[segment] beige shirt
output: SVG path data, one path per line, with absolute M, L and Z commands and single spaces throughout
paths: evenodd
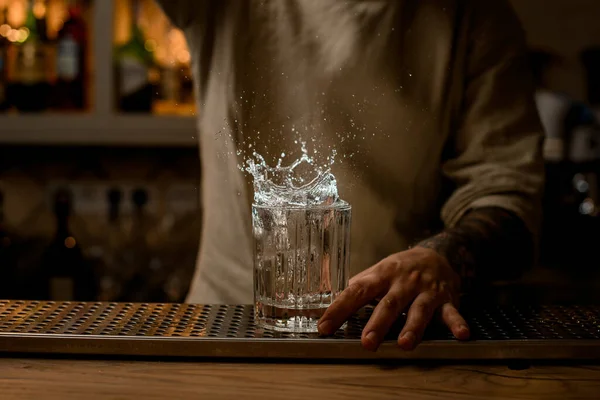
M 253 299 L 250 178 L 239 172 L 237 149 L 247 150 L 250 144 L 272 162 L 282 151 L 298 154 L 293 127 L 323 154 L 335 147 L 340 155 L 334 169 L 341 197 L 353 206 L 351 273 L 356 273 L 459 220 L 472 207 L 501 206 L 518 214 L 534 232 L 539 223 L 543 165 L 541 157 L 542 131 L 537 117 L 522 30 L 506 0 L 161 0 L 166 11 L 184 31 L 191 47 L 199 106 L 200 156 L 203 168 L 202 195 L 204 222 L 198 264 L 188 301 L 203 303 L 251 303 Z

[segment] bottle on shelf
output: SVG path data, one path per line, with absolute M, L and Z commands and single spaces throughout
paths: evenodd
M 76 239 L 72 234 L 69 227 L 69 218 L 71 214 L 72 206 L 71 193 L 65 189 L 59 189 L 56 193 L 54 199 L 54 211 L 57 229 L 55 235 L 45 253 L 41 263 L 43 287 L 41 291 L 44 299 L 64 301 L 90 301 L 96 299 L 96 283 L 93 269 L 85 259 L 82 251 Z
M 51 107 L 52 89 L 56 80 L 56 70 L 55 66 L 56 52 L 55 41 L 51 40 L 49 35 L 48 18 L 48 4 L 51 0 L 33 0 L 34 5 L 33 9 L 36 22 L 36 26 L 39 37 L 40 44 L 44 55 L 44 78 L 46 85 L 46 108 Z
M 15 42 L 15 49 L 16 53 L 15 64 L 11 69 L 12 73 L 12 81 L 9 100 L 20 112 L 38 112 L 47 108 L 50 87 L 47 57 L 47 49 L 42 39 L 46 36 L 40 34 L 34 9 L 38 3 L 34 0 L 30 0 L 28 8 L 25 25 L 18 30 L 18 36 Z
M 195 270 L 201 227 L 201 214 L 199 204 L 199 198 L 195 184 L 174 184 L 166 193 L 166 210 L 162 225 L 166 232 L 164 241 L 166 249 L 165 268 L 169 273 L 164 283 L 164 290 L 168 297 L 166 301 L 171 302 L 184 302 Z
M 8 48 L 9 42 L 6 36 L 9 32 L 10 27 L 8 24 L 8 5 L 4 4 L 0 9 L 0 112 L 9 109 L 8 94 Z
M 166 53 L 166 57 L 161 69 L 161 100 L 171 104 L 176 105 L 181 102 L 181 92 L 182 88 L 177 59 L 174 52 L 173 39 L 175 35 L 174 27 L 169 24 L 167 28 L 168 36 Z
M 132 0 L 132 8 L 131 31 L 130 39 L 124 44 L 115 48 L 117 94 L 119 107 L 120 111 L 127 112 L 151 112 L 153 99 L 155 90 L 150 80 L 150 72 L 154 67 L 154 57 L 151 51 L 147 50 L 146 45 L 146 38 L 139 24 L 140 18 L 141 5 L 139 0 Z
M 131 224 L 129 228 L 129 237 L 123 253 L 125 257 L 127 276 L 124 276 L 122 290 L 117 301 L 152 302 L 163 302 L 166 296 L 162 288 L 166 272 L 156 244 L 150 239 L 155 232 L 156 224 L 147 209 L 149 198 L 148 192 L 141 188 L 132 192 L 133 214 Z
M 125 244 L 125 237 L 122 224 L 121 215 L 121 209 L 123 197 L 123 192 L 118 188 L 112 188 L 107 192 L 108 210 L 108 221 L 104 254 L 104 270 L 100 276 L 99 285 L 99 293 L 98 300 L 103 301 L 116 301 L 121 289 L 124 273 L 123 268 L 122 250 Z
M 79 0 L 68 0 L 68 17 L 58 33 L 56 44 L 56 82 L 53 108 L 61 110 L 82 110 L 86 108 L 87 102 L 86 83 L 87 26 L 82 14 L 82 8 Z
M 33 11 L 35 19 L 36 26 L 40 41 L 44 44 L 48 44 L 49 40 L 48 34 L 47 13 L 47 7 L 46 0 L 32 0 L 33 6 Z
M 160 114 L 191 115 L 195 114 L 195 106 L 193 92 L 193 86 L 191 78 L 190 57 L 191 57 L 182 32 L 168 22 L 166 28 L 166 40 L 157 46 L 157 61 L 160 65 L 160 87 L 158 92 L 160 100 L 154 103 L 154 111 Z

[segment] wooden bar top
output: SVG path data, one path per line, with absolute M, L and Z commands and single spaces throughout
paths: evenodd
M 507 364 L 483 365 L 411 364 L 407 362 L 396 365 L 334 364 L 226 363 L 199 361 L 149 361 L 7 358 L 0 358 L 0 398 L 4 400 L 23 399 L 59 399 L 63 400 L 130 399 L 276 399 L 289 400 L 384 399 L 397 398 L 405 400 L 462 399 L 544 399 L 600 399 L 600 365 L 533 365 L 528 368 L 509 368 Z

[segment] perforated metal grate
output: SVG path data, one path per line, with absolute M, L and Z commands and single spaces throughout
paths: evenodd
M 113 336 L 192 337 L 251 338 L 309 338 L 315 335 L 282 333 L 259 329 L 254 322 L 253 307 L 248 305 L 226 306 L 228 305 L 210 306 L 183 304 L 107 303 L 87 303 L 23 301 L 0 301 L 0 333 L 88 335 Z M 345 332 L 340 332 L 334 337 L 341 338 L 360 337 L 361 318 L 357 315 L 352 320 Z
M 185 304 L 86 303 L 64 302 L 15 301 L 0 301 L 0 352 L 58 352 L 99 354 L 267 357 L 331 357 L 368 358 L 366 353 L 360 352 L 357 342 L 372 310 L 367 307 L 351 319 L 346 328 L 330 338 L 320 338 L 316 335 L 282 333 L 262 330 L 255 325 L 252 306 L 208 306 Z M 600 357 L 600 307 L 590 306 L 512 306 L 506 307 L 493 306 L 485 308 L 467 307 L 463 309 L 472 331 L 472 343 L 457 343 L 445 327 L 433 324 L 427 331 L 424 344 L 412 356 L 451 358 L 460 357 L 481 358 L 483 353 L 473 353 L 472 349 L 484 346 L 493 357 L 546 357 L 539 348 L 544 345 L 552 347 L 556 353 L 556 346 L 571 350 L 565 357 Z M 390 351 L 403 322 L 401 318 L 390 334 L 389 352 L 383 350 L 378 357 L 406 357 L 397 351 Z M 321 350 L 306 345 L 319 344 Z M 522 348 L 531 349 L 524 354 Z M 449 352 L 454 347 L 455 355 Z M 329 345 L 325 352 L 323 345 Z

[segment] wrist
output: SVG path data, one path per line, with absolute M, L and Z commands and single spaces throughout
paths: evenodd
M 469 250 L 466 240 L 462 236 L 459 230 L 447 230 L 443 231 L 438 234 L 433 236 L 418 243 L 415 247 L 425 250 L 434 252 L 439 256 L 458 274 L 461 279 L 463 288 L 470 289 L 475 276 L 475 261 L 473 255 Z

